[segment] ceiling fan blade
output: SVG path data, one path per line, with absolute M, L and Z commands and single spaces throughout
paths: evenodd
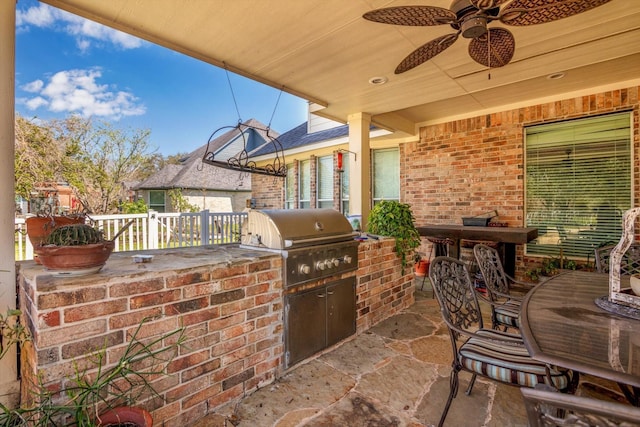
M 459 32 L 455 34 L 450 34 L 434 39 L 418 48 L 402 60 L 395 70 L 395 74 L 400 74 L 409 70 L 431 59 L 452 45 L 457 40 Z
M 398 7 L 392 7 L 373 10 L 364 14 L 362 18 L 375 22 L 397 25 L 414 26 L 432 26 L 444 24 L 449 24 L 457 20 L 456 14 L 447 9 L 431 6 L 400 6 Z
M 471 4 L 475 7 L 480 10 L 488 10 L 501 5 L 510 0 L 470 0 Z
M 612 0 L 515 0 L 510 3 L 501 11 L 499 19 L 506 24 L 514 26 L 525 26 L 545 23 L 561 19 L 585 12 L 589 10 L 607 3 Z
M 491 28 L 485 34 L 470 41 L 469 46 L 469 55 L 478 63 L 491 68 L 496 68 L 501 67 L 509 63 L 514 55 L 515 47 L 515 40 L 511 32 L 503 28 Z

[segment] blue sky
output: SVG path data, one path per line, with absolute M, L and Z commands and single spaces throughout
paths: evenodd
M 238 121 L 255 118 L 281 134 L 306 121 L 307 107 L 306 101 L 234 74 L 205 63 L 32 0 L 19 0 L 17 4 L 16 28 L 16 110 L 22 117 L 44 119 L 62 118 L 75 114 L 111 122 L 116 128 L 151 129 L 150 144 L 164 155 L 189 152 L 206 143 L 210 135 L 220 127 L 235 125 Z M 234 103 L 231 88 L 238 104 L 239 116 Z

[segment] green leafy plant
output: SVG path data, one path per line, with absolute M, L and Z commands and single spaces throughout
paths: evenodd
M 539 281 L 539 277 L 542 271 L 542 269 L 538 267 L 527 269 L 524 273 L 525 276 L 530 282 L 535 283 Z
M 396 252 L 400 256 L 402 263 L 403 273 L 411 258 L 412 253 L 420 244 L 420 236 L 418 231 L 415 226 L 413 214 L 409 205 L 395 201 L 382 201 L 373 207 L 368 217 L 368 231 L 373 234 L 390 237 L 394 237 L 396 241 Z
M 172 189 L 168 191 L 169 200 L 170 198 L 172 208 L 177 212 L 185 212 L 183 213 L 192 212 L 197 212 L 201 209 L 196 205 L 189 203 L 187 199 L 183 194 L 181 189 Z
M 120 209 L 124 214 L 128 214 L 147 213 L 148 211 L 148 207 L 143 199 L 138 199 L 134 202 L 129 201 L 120 203 Z
M 151 319 L 144 319 L 138 326 L 119 359 L 113 364 L 107 364 L 106 348 L 81 357 L 76 362 L 76 366 L 83 364 L 80 359 L 91 362 L 84 369 L 76 368 L 75 373 L 64 381 L 65 385 L 63 390 L 56 392 L 51 391 L 41 383 L 34 385 L 35 392 L 32 404 L 10 409 L 0 404 L 0 427 L 26 426 L 67 426 L 82 427 L 95 426 L 99 419 L 99 414 L 118 406 L 131 406 L 147 400 L 160 397 L 153 387 L 152 381 L 165 374 L 167 365 L 177 354 L 179 348 L 186 341 L 185 328 L 180 328 L 153 338 L 142 341 L 137 338 L 142 326 Z

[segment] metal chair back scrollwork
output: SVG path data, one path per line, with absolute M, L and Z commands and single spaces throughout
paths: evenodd
M 529 289 L 533 286 L 517 280 L 505 273 L 498 251 L 492 247 L 482 244 L 476 244 L 473 249 L 475 257 L 486 285 L 488 297 L 486 299 L 491 308 L 491 313 L 492 327 L 495 329 L 519 328 L 519 317 L 520 307 L 523 296 L 514 295 L 511 291 L 512 285 L 517 284 L 520 288 Z
M 576 388 L 579 376 L 576 372 L 555 368 L 532 359 L 529 355 L 521 336 L 483 327 L 482 315 L 475 291 L 465 264 L 459 260 L 447 257 L 436 257 L 431 263 L 429 275 L 435 295 L 440 306 L 443 319 L 448 328 L 453 352 L 452 370 L 450 376 L 450 392 L 444 409 L 440 419 L 439 426 L 443 425 L 450 407 L 459 387 L 458 374 L 462 369 L 472 374 L 465 394 L 470 395 L 477 375 L 505 384 L 523 387 L 534 387 L 539 383 L 547 384 L 559 390 L 572 392 Z

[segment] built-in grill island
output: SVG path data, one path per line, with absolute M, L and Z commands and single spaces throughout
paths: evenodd
M 357 235 L 344 215 L 332 209 L 297 209 L 293 210 L 250 210 L 244 227 L 240 247 L 277 252 L 283 257 L 284 321 L 285 368 L 293 365 L 355 333 L 356 329 L 356 271 L 358 267 L 358 241 L 354 239 Z

